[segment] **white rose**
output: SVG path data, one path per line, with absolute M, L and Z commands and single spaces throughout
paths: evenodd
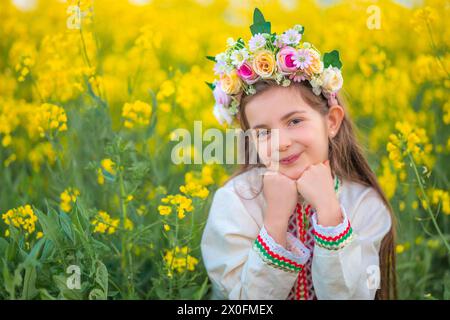
M 326 92 L 328 93 L 335 92 L 339 91 L 342 87 L 343 83 L 343 80 L 341 72 L 338 68 L 329 66 L 329 67 L 325 69 L 321 75 L 322 85 L 322 89 Z

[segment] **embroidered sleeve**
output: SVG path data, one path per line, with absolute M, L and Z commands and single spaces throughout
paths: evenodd
M 302 242 L 297 239 L 291 234 L 287 232 L 287 249 L 277 243 L 268 233 L 264 226 L 263 226 L 257 238 L 254 242 L 253 248 L 257 251 L 259 255 L 267 264 L 280 269 L 291 272 L 300 272 L 309 258 L 310 254 L 309 249 L 304 246 Z
M 323 226 L 317 223 L 317 213 L 314 213 L 312 217 L 314 240 L 317 245 L 326 249 L 333 250 L 338 250 L 346 246 L 353 238 L 353 231 L 349 220 L 346 213 L 345 208 L 341 205 L 341 209 L 343 217 L 342 222 L 336 226 L 328 227 Z

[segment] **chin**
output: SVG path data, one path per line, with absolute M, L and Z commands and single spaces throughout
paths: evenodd
M 280 173 L 284 174 L 285 175 L 291 179 L 296 180 L 300 177 L 303 171 L 304 170 L 300 167 L 285 168 L 281 167 L 280 167 Z

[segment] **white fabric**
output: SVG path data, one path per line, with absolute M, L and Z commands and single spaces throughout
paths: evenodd
M 255 196 L 261 188 L 262 178 L 265 168 L 255 168 L 234 178 L 216 191 L 201 241 L 202 258 L 213 286 L 213 299 L 286 299 L 295 283 L 297 274 L 273 266 L 265 262 L 252 246 L 263 226 L 266 203 L 262 192 Z M 368 278 L 374 276 L 373 269 L 379 266 L 378 254 L 382 238 L 390 230 L 391 222 L 388 210 L 374 189 L 341 178 L 342 183 L 338 198 L 352 227 L 354 238 L 344 247 L 338 250 L 330 250 L 315 245 L 312 257 L 312 279 L 315 293 L 318 299 L 374 299 L 376 289 L 373 285 L 373 279 Z

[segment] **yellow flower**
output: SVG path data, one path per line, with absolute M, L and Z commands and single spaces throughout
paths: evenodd
M 189 254 L 190 249 L 186 246 L 181 248 L 176 245 L 175 249 L 170 250 L 166 250 L 164 257 L 164 260 L 169 273 L 172 274 L 172 271 L 175 270 L 179 273 L 181 273 L 187 270 L 190 271 L 194 271 L 196 266 L 199 261 L 194 257 Z
M 235 69 L 229 73 L 222 76 L 221 75 L 220 84 L 222 89 L 225 93 L 229 95 L 236 94 L 240 91 L 242 86 L 242 82 Z
M 100 210 L 99 212 L 98 210 L 97 216 L 91 221 L 91 225 L 95 226 L 93 233 L 106 233 L 111 234 L 115 233 L 120 221 L 118 220 L 120 219 L 112 219 L 108 213 L 104 211 Z
M 432 189 L 430 190 L 431 196 L 431 203 L 434 205 L 438 205 L 440 202 L 442 212 L 447 215 L 450 215 L 450 197 L 449 192 L 444 190 L 438 189 Z
M 157 95 L 157 99 L 160 100 L 162 100 L 171 96 L 175 93 L 175 87 L 173 81 L 169 80 L 165 80 L 161 85 Z
M 159 214 L 164 216 L 165 215 L 169 215 L 171 213 L 172 209 L 170 206 L 163 206 L 162 205 L 158 206 L 158 208 Z
M 137 213 L 139 216 L 143 216 L 146 212 L 146 206 L 144 205 L 140 205 L 137 209 Z
M 396 253 L 399 254 L 403 253 L 406 250 L 404 245 L 403 244 L 400 244 L 396 245 Z
M 35 116 L 35 123 L 41 137 L 43 137 L 47 134 L 51 136 L 55 133 L 62 132 L 67 130 L 67 117 L 65 111 L 62 107 L 47 103 L 45 103 L 36 109 Z
M 437 249 L 440 245 L 440 240 L 438 239 L 429 239 L 427 242 L 427 246 L 432 249 Z
M 152 112 L 152 109 L 150 105 L 144 102 L 138 100 L 133 103 L 125 103 L 122 110 L 122 116 L 124 120 L 124 126 L 130 129 L 139 126 L 144 126 L 149 125 Z
M 164 224 L 164 229 L 165 231 L 169 231 L 171 229 L 169 225 L 168 224 Z
M 102 169 L 111 174 L 111 175 L 115 175 L 116 173 L 115 169 L 116 165 L 111 159 L 107 158 L 101 160 L 101 165 Z
M 75 188 L 69 187 L 69 188 L 63 191 L 60 195 L 61 203 L 60 202 L 60 207 L 63 211 L 68 212 L 70 212 L 72 208 L 72 204 L 76 202 L 76 199 L 80 194 L 79 190 Z
M 2 218 L 5 224 L 14 226 L 14 227 L 24 231 L 26 236 L 32 234 L 35 230 L 35 224 L 38 220 L 30 205 L 26 205 L 11 209 L 6 212 L 7 213 L 2 214 Z M 8 229 L 6 233 L 5 231 L 5 236 L 9 236 L 9 231 Z
M 253 70 L 262 78 L 267 78 L 271 77 L 275 69 L 276 65 L 276 61 L 274 56 L 272 52 L 268 50 L 262 50 L 257 52 L 254 56 L 252 63 Z
M 179 194 L 175 195 L 169 195 L 161 200 L 162 203 L 170 204 L 174 206 L 176 210 L 179 219 L 183 219 L 185 216 L 185 212 L 189 212 L 193 211 L 194 207 L 192 205 L 192 199 L 191 199 Z M 159 205 L 158 209 L 161 215 L 167 215 L 171 213 L 173 209 L 169 206 L 163 206 Z
M 98 184 L 103 185 L 105 180 L 101 168 L 98 168 L 97 171 L 97 180 Z
M 131 231 L 132 229 L 133 231 L 134 226 L 133 222 L 129 219 L 127 218 L 125 221 L 124 225 L 124 229 L 127 230 Z
M 190 182 L 185 185 L 181 186 L 180 187 L 180 191 L 185 194 L 194 197 L 198 197 L 202 199 L 205 199 L 209 194 L 209 190 L 201 185 L 193 182 Z

